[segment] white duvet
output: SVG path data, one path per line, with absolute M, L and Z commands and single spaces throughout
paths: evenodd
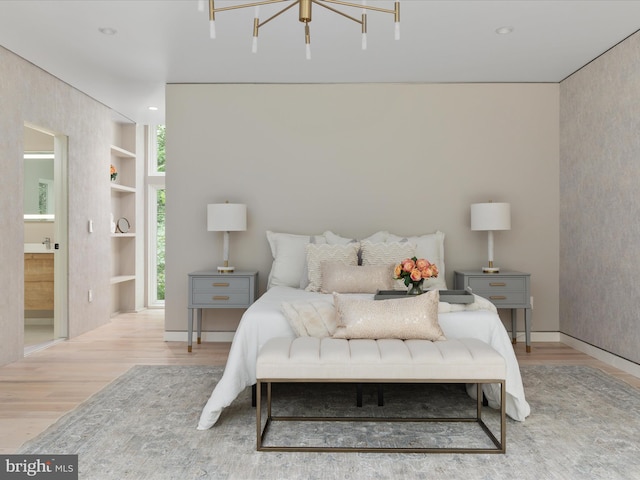
M 272 337 L 295 337 L 294 333 L 282 312 L 281 305 L 283 301 L 312 300 L 323 298 L 332 301 L 332 295 L 304 291 L 300 289 L 278 286 L 270 289 L 244 313 L 233 340 L 223 376 L 214 389 L 202 412 L 197 429 L 202 430 L 211 428 L 217 421 L 223 409 L 232 403 L 239 393 L 256 382 L 256 374 L 255 370 L 258 351 Z M 512 347 L 510 339 L 492 303 L 477 295 L 474 303 L 467 305 L 459 305 L 439 303 L 439 322 L 444 333 L 449 338 L 477 338 L 489 344 L 504 357 L 507 363 L 507 374 L 506 387 L 507 393 L 506 414 L 517 421 L 522 421 L 530 414 L 530 407 L 526 401 L 518 363 Z M 491 407 L 497 408 L 499 404 L 499 385 L 486 385 L 483 389 Z M 470 395 L 476 389 L 469 389 Z

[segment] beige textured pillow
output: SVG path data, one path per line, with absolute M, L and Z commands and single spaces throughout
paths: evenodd
M 284 302 L 281 305 L 283 312 L 294 332 L 298 336 L 330 337 L 337 327 L 337 320 L 336 311 L 334 305 L 328 301 L 317 300 L 315 301 L 306 301 Z
M 393 289 L 394 281 L 393 277 L 394 269 L 392 265 L 384 266 L 368 266 L 346 265 L 329 262 L 322 262 L 321 267 L 321 291 L 324 293 L 375 293 L 379 290 L 389 290 Z
M 330 262 L 348 265 L 357 265 L 358 257 L 359 243 L 356 242 L 343 245 L 317 244 L 306 244 L 307 265 L 309 285 L 304 289 L 308 291 L 319 292 L 321 288 L 322 279 L 321 262 Z
M 375 243 L 368 241 L 361 241 L 362 259 L 362 265 L 392 265 L 396 265 L 406 258 L 412 258 L 415 254 L 415 245 L 411 243 L 407 242 Z M 402 290 L 408 289 L 404 284 L 403 280 L 394 280 L 391 289 Z
M 434 341 L 446 340 L 438 321 L 439 292 L 434 290 L 424 294 L 401 299 L 377 300 L 350 297 L 336 293 L 334 295 L 334 304 L 336 308 L 338 327 L 332 336 L 336 338 L 359 338 L 374 339 L 387 338 L 410 339 L 424 339 Z

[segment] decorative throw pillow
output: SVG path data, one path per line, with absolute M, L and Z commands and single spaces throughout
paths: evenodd
M 396 265 L 406 258 L 412 258 L 415 254 L 415 245 L 405 241 L 386 243 L 373 243 L 369 241 L 363 241 L 361 244 L 362 260 L 362 266 L 371 265 L 381 266 Z M 407 288 L 402 280 L 394 280 L 394 285 L 393 289 L 402 290 L 406 290 Z
M 286 286 L 299 288 L 300 281 L 306 260 L 306 252 L 305 247 L 313 238 L 316 243 L 326 243 L 324 237 L 320 235 L 313 236 L 284 233 L 276 233 L 268 230 L 266 234 L 271 250 L 273 258 L 273 264 L 268 279 L 267 289 L 276 286 Z
M 438 277 L 425 280 L 424 285 L 424 289 L 447 289 L 445 277 L 444 246 L 444 242 L 445 234 L 439 230 L 434 233 L 416 236 L 403 237 L 393 234 L 389 234 L 388 241 L 393 241 L 395 242 L 404 240 L 416 246 L 415 255 L 418 258 L 424 258 L 437 265 L 439 273 Z
M 330 262 L 322 262 L 321 267 L 321 291 L 324 293 L 375 293 L 379 290 L 388 290 L 393 289 L 393 266 L 367 266 L 347 265 Z
M 297 336 L 330 337 L 337 327 L 337 320 L 335 306 L 329 301 L 316 300 L 312 301 L 283 302 L 281 306 L 284 314 Z
M 308 265 L 306 259 L 306 245 L 305 248 L 305 259 L 302 273 L 300 278 L 299 287 L 300 289 L 305 290 L 309 284 Z M 309 243 L 314 244 L 323 244 L 328 243 L 326 239 L 323 236 L 318 239 L 318 236 L 311 236 Z
M 387 338 L 410 339 L 424 339 L 434 341 L 446 340 L 438 321 L 439 292 L 435 290 L 423 294 L 408 298 L 384 300 L 376 300 L 345 296 L 337 293 L 333 295 L 336 309 L 338 326 L 332 336 L 336 338 L 359 338 L 374 339 Z
M 308 274 L 309 284 L 304 290 L 317 292 L 321 290 L 322 279 L 321 262 L 327 262 L 340 263 L 346 265 L 357 265 L 357 255 L 359 248 L 359 242 L 342 245 L 316 244 L 310 244 L 306 245 Z

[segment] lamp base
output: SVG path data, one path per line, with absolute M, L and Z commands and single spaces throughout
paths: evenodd
M 235 269 L 235 267 L 231 266 L 219 266 L 218 265 L 217 270 L 219 273 L 233 273 Z
M 500 269 L 499 267 L 489 266 L 491 267 L 483 267 L 482 269 L 483 273 L 499 273 Z

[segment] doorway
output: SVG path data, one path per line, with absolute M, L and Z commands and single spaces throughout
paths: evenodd
M 67 137 L 30 124 L 25 124 L 24 133 L 24 198 L 23 202 L 24 224 L 24 276 L 25 280 L 24 297 L 24 353 L 27 355 L 68 337 L 68 292 L 67 273 L 68 269 L 67 168 Z

